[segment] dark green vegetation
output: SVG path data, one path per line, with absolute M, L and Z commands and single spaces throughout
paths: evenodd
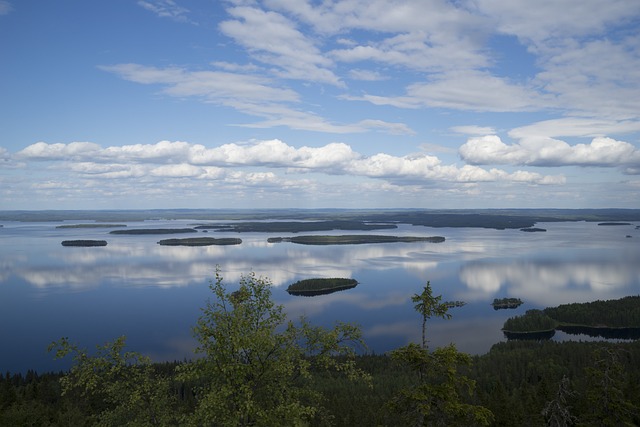
M 107 246 L 107 241 L 103 240 L 66 240 L 61 242 L 62 246 L 81 247 L 90 247 Z
M 136 229 L 116 230 L 110 231 L 110 234 L 127 235 L 147 235 L 170 234 L 195 233 L 198 231 L 191 228 L 155 228 L 153 229 Z
M 245 232 L 289 232 L 293 233 L 318 231 L 341 230 L 357 230 L 364 231 L 386 229 L 396 229 L 397 225 L 388 223 L 382 224 L 368 224 L 360 221 L 334 220 L 332 221 L 306 221 L 308 222 L 296 221 L 264 222 L 246 222 L 231 224 L 225 224 L 203 225 L 195 227 L 197 229 L 214 229 L 218 231 Z
M 520 229 L 520 231 L 527 232 L 545 232 L 548 230 L 541 228 L 532 227 L 528 228 L 524 228 Z
M 602 336 L 610 338 L 640 338 L 640 296 L 629 296 L 616 300 L 599 300 L 594 302 L 565 304 L 554 307 L 549 307 L 542 310 L 529 310 L 523 315 L 508 319 L 502 328 L 508 336 L 517 337 L 519 333 L 549 332 L 558 329 L 571 333 L 585 333 L 595 336 Z
M 448 308 L 462 307 L 466 305 L 466 302 L 457 300 L 455 301 L 448 301 L 444 303 Z
M 445 237 L 437 236 L 427 237 L 405 236 L 367 235 L 341 235 L 337 236 L 329 235 L 304 235 L 306 236 L 283 237 L 268 238 L 268 243 L 290 242 L 298 244 L 315 245 L 355 244 L 388 243 L 394 243 L 401 242 L 405 243 L 418 242 L 425 242 L 440 243 L 445 241 Z
M 242 240 L 238 238 L 218 238 L 200 237 L 198 238 L 168 239 L 161 240 L 157 243 L 160 245 L 171 246 L 199 246 L 222 245 L 237 245 L 242 243 Z
M 55 227 L 58 229 L 80 229 L 101 228 L 119 228 L 128 226 L 123 224 L 117 224 L 95 223 L 90 223 L 88 224 L 78 224 L 60 225 Z
M 292 295 L 303 296 L 312 296 L 328 294 L 338 291 L 350 289 L 356 287 L 358 283 L 357 280 L 349 278 L 312 278 L 298 281 L 292 284 L 287 288 L 287 292 Z
M 495 310 L 502 309 L 511 309 L 516 308 L 523 304 L 522 300 L 518 298 L 497 298 L 493 300 L 492 305 Z
M 339 323 L 331 330 L 311 326 L 302 318 L 299 323 L 287 322 L 281 307 L 271 302 L 269 281 L 253 274 L 243 277 L 237 291 L 227 292 L 219 275 L 211 286 L 213 298 L 208 302 L 194 330 L 202 357 L 194 361 L 152 364 L 148 358 L 124 349 L 124 337 L 98 347 L 92 355 L 63 338 L 49 347 L 59 357 L 72 356 L 75 363 L 69 372 L 53 374 L 0 375 L 0 425 L 14 426 L 122 426 L 214 425 L 219 426 L 509 426 L 627 426 L 640 425 L 640 341 L 622 344 L 598 342 L 510 341 L 494 345 L 487 354 L 472 357 L 457 351 L 454 345 L 429 350 L 427 324 L 431 318 L 450 318 L 447 303 L 432 294 L 430 283 L 411 298 L 422 321 L 422 343 L 405 345 L 387 355 L 354 355 L 354 351 L 361 343 L 358 327 Z
M 566 221 L 617 222 L 640 221 L 640 209 L 487 209 L 465 210 L 391 209 L 364 209 L 360 210 L 324 209 L 305 210 L 301 209 L 258 209 L 246 210 L 212 209 L 167 209 L 165 210 L 124 210 L 78 211 L 49 210 L 41 211 L 0 211 L 0 221 L 44 221 L 85 220 L 120 222 L 142 221 L 156 219 L 183 219 L 204 221 L 225 220 L 234 220 L 251 221 L 268 219 L 273 220 L 306 221 L 353 221 L 371 224 L 396 224 L 400 223 L 434 227 L 477 227 L 503 229 L 512 228 L 516 229 L 533 227 L 537 222 L 553 222 Z

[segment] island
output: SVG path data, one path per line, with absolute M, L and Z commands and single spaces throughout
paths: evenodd
M 466 302 L 458 300 L 454 301 L 447 301 L 443 304 L 449 308 L 461 307 L 466 305 Z
M 501 299 L 495 298 L 491 304 L 495 310 L 504 309 L 513 309 L 518 307 L 523 304 L 522 300 L 518 298 L 499 298 Z
M 61 242 L 62 246 L 75 247 L 92 247 L 107 246 L 107 241 L 103 240 L 65 240 Z
M 527 227 L 529 228 L 524 228 L 520 229 L 520 231 L 527 232 L 546 232 L 547 230 L 542 228 L 532 227 Z
M 177 229 L 173 228 L 161 228 L 159 229 L 136 229 L 116 230 L 110 231 L 110 234 L 127 235 L 146 235 L 169 234 L 195 233 L 197 233 L 197 230 L 190 228 L 181 228 Z
M 640 339 L 640 296 L 628 296 L 617 300 L 601 300 L 584 303 L 574 303 L 545 308 L 544 310 L 529 310 L 523 315 L 507 319 L 502 329 L 507 338 L 526 338 L 536 333 L 551 333 L 558 330 L 571 334 L 585 334 L 595 337 L 625 339 Z
M 98 228 L 120 228 L 128 226 L 124 224 L 117 224 L 95 223 L 84 223 L 82 224 L 68 224 L 56 226 L 56 229 L 77 229 Z
M 237 245 L 242 243 L 242 240 L 238 238 L 220 238 L 200 237 L 198 238 L 168 239 L 161 240 L 157 242 L 159 245 L 170 246 L 200 246 L 223 245 Z
M 329 294 L 335 292 L 350 289 L 356 287 L 358 283 L 355 279 L 345 278 L 314 278 L 301 280 L 292 284 L 287 288 L 287 292 L 291 295 L 302 296 L 313 296 Z
M 603 223 L 599 223 L 598 226 L 628 226 L 633 224 L 626 222 L 601 222 Z
M 283 237 L 274 237 L 266 239 L 270 243 L 291 242 L 291 243 L 311 245 L 336 245 L 357 244 L 400 243 L 423 242 L 440 243 L 445 241 L 445 238 L 440 236 L 423 237 L 415 236 L 397 236 L 375 235 L 303 235 L 305 236 Z

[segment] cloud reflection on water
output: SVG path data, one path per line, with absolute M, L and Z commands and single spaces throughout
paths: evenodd
M 511 262 L 474 262 L 463 265 L 460 271 L 460 280 L 468 286 L 471 291 L 478 291 L 490 295 L 501 292 L 522 298 L 541 306 L 553 306 L 563 303 L 591 301 L 596 294 L 600 298 L 618 298 L 635 292 L 640 279 L 640 264 L 628 260 L 612 259 L 579 259 L 559 261 L 539 260 L 519 260 Z

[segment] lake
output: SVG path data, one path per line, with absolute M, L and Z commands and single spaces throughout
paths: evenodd
M 195 344 L 191 331 L 210 293 L 208 286 L 218 264 L 230 289 L 234 289 L 241 275 L 252 271 L 273 281 L 273 298 L 294 319 L 304 315 L 315 325 L 331 326 L 337 321 L 359 323 L 370 352 L 382 353 L 420 339 L 421 317 L 414 311 L 410 299 L 428 281 L 443 300 L 463 300 L 467 305 L 451 309 L 452 320 L 432 319 L 428 324 L 428 339 L 431 347 L 455 343 L 460 351 L 476 354 L 486 353 L 495 342 L 505 340 L 500 328 L 507 318 L 535 308 L 640 294 L 640 223 L 622 226 L 601 226 L 593 222 L 555 222 L 535 224 L 547 232 L 474 228 L 435 228 L 399 224 L 398 229 L 370 232 L 338 231 L 303 234 L 374 234 L 446 237 L 445 243 L 424 242 L 318 246 L 267 242 L 268 237 L 293 236 L 286 233 L 199 232 L 197 236 L 242 238 L 241 246 L 178 247 L 157 245 L 158 240 L 174 237 L 192 237 L 196 235 L 110 235 L 108 229 L 55 228 L 62 224 L 77 224 L 83 221 L 53 222 L 23 222 L 5 221 L 0 229 L 0 331 L 0 372 L 23 372 L 31 368 L 39 371 L 67 369 L 69 362 L 55 361 L 45 348 L 52 341 L 64 336 L 88 349 L 125 334 L 129 349 L 149 355 L 156 361 L 190 358 Z M 290 296 L 284 289 L 297 280 L 318 277 L 344 277 L 358 280 L 357 288 L 315 297 Z M 184 228 L 207 222 L 190 220 L 155 220 L 126 223 L 127 228 Z M 517 309 L 494 310 L 490 303 L 500 297 L 520 297 L 525 303 Z M 62 247 L 62 240 L 96 239 L 109 241 L 106 247 Z M 555 339 L 585 339 L 557 332 Z

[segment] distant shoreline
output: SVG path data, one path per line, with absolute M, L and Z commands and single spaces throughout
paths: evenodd
M 267 219 L 281 221 L 359 221 L 369 225 L 384 227 L 400 224 L 431 227 L 448 227 L 514 229 L 530 228 L 541 222 L 571 222 L 575 221 L 623 223 L 640 222 L 640 209 L 618 209 L 614 208 L 594 209 L 558 209 L 547 208 L 543 209 L 367 209 L 166 209 L 130 210 L 0 210 L 0 221 L 39 222 L 84 221 L 109 222 L 135 222 L 159 220 L 226 221 L 251 221 Z

